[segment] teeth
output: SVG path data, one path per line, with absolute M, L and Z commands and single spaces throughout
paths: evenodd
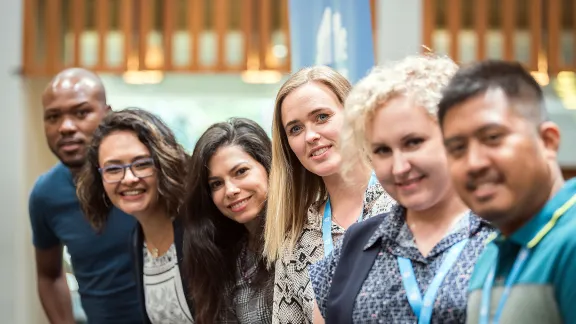
M 491 183 L 480 183 L 482 184 L 478 184 L 476 187 L 477 191 L 479 189 L 484 189 L 492 187 L 494 185 Z
M 144 192 L 144 190 L 132 190 L 128 191 L 125 191 L 121 193 L 124 196 L 133 196 L 138 195 Z
M 329 148 L 330 147 L 327 147 L 320 149 L 313 152 L 312 155 L 313 156 L 317 156 L 322 154 L 328 150 Z
M 231 209 L 234 209 L 242 207 L 247 204 L 248 198 L 246 198 L 239 202 L 235 203 L 230 206 Z

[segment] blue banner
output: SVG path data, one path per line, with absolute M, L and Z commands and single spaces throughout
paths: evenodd
M 374 65 L 374 48 L 372 34 L 370 7 L 369 0 L 289 0 L 289 12 L 291 47 L 291 68 L 293 73 L 304 67 L 316 65 L 327 65 L 337 70 L 353 83 L 365 76 Z

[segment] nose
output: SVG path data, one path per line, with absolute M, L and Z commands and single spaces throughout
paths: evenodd
M 139 181 L 140 179 L 134 175 L 129 167 L 128 166 L 125 170 L 124 176 L 122 180 L 123 183 L 127 184 L 131 184 Z
M 475 175 L 481 173 L 487 169 L 489 165 L 489 161 L 487 157 L 483 148 L 479 145 L 475 143 L 471 143 L 468 148 L 467 157 L 466 162 L 467 160 L 468 171 L 471 175 Z
M 399 177 L 404 175 L 408 173 L 411 169 L 411 165 L 410 164 L 402 152 L 395 152 L 393 155 L 392 173 L 395 177 Z
M 312 143 L 318 141 L 320 137 L 320 136 L 317 132 L 310 128 L 306 129 L 305 138 L 308 143 Z
M 240 191 L 241 190 L 230 181 L 229 180 L 226 184 L 226 195 L 229 197 L 233 197 L 237 195 Z
M 62 122 L 60 126 L 59 130 L 61 134 L 66 134 L 75 133 L 77 130 L 77 128 L 74 121 L 69 117 L 65 117 Z

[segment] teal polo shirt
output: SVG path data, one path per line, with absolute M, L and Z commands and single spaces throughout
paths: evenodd
M 491 322 L 498 306 L 504 287 L 504 283 L 510 272 L 521 247 L 531 247 L 530 254 L 510 291 L 502 312 L 499 323 L 504 324 L 533 324 L 576 323 L 576 203 L 576 178 L 567 182 L 555 196 L 549 200 L 542 210 L 531 220 L 508 238 L 500 234 L 488 244 L 476 264 L 470 281 L 467 311 L 467 323 L 479 323 L 483 286 L 492 266 L 496 263 L 495 280 L 491 291 L 489 324 Z M 554 215 L 561 207 L 568 208 L 565 213 L 554 222 Z

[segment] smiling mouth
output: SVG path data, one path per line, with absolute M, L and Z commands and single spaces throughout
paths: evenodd
M 489 200 L 493 195 L 495 190 L 496 190 L 497 183 L 493 182 L 485 182 L 474 186 L 471 191 L 472 193 L 478 200 L 483 201 Z
M 420 176 L 415 178 L 405 181 L 395 184 L 399 187 L 406 187 L 415 184 L 419 182 L 426 177 L 424 176 Z
M 248 197 L 233 203 L 228 206 L 232 211 L 236 211 L 246 206 L 251 197 L 252 196 Z
M 123 196 L 128 197 L 137 196 L 142 194 L 147 190 L 143 189 L 130 189 L 132 190 L 127 190 L 120 192 L 120 195 Z
M 310 154 L 310 157 L 314 157 L 319 156 L 323 154 L 327 151 L 333 146 L 330 145 L 328 146 L 327 146 L 313 150 Z

